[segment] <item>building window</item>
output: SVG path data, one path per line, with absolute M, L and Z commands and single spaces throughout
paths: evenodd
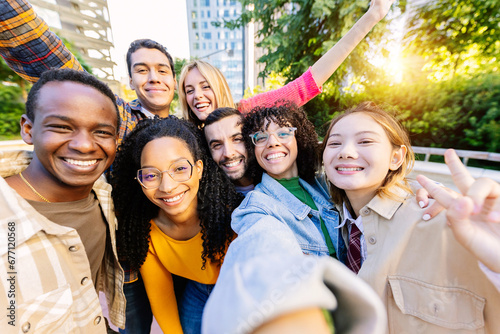
M 212 17 L 210 16 L 210 12 L 211 11 L 207 10 L 207 18 L 208 18 Z
M 197 22 L 192 22 L 192 27 L 193 29 L 197 29 Z
M 199 40 L 199 34 L 197 33 L 195 33 L 195 39 L 198 40 Z
M 204 18 L 204 11 L 201 11 L 201 18 Z
M 229 10 L 225 9 L 227 10 L 224 10 L 224 17 L 229 17 Z
M 211 32 L 203 32 L 202 34 L 202 38 L 205 39 L 211 39 Z
M 193 0 L 193 6 L 196 7 L 197 7 L 197 0 Z
M 194 50 L 199 50 L 199 43 L 194 43 Z
M 201 5 L 207 7 L 211 6 L 210 5 L 210 0 L 201 0 Z
M 208 22 L 204 21 L 203 23 L 202 21 L 202 28 L 204 29 L 208 29 Z
M 191 15 L 192 17 L 192 19 L 196 19 L 197 17 L 197 12 L 196 11 L 192 11 Z

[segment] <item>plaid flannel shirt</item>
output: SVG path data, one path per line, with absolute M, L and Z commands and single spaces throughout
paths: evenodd
M 68 68 L 83 71 L 82 67 L 75 57 L 66 47 L 58 36 L 50 30 L 47 24 L 34 11 L 32 7 L 26 0 L 0 0 L 0 53 L 10 68 L 23 78 L 31 82 L 36 82 L 44 71 L 53 68 Z M 137 99 L 129 103 L 115 95 L 121 119 L 118 144 L 122 142 L 123 138 L 134 128 L 139 121 L 145 117 L 141 111 L 141 105 Z
M 123 328 L 125 324 L 125 297 L 123 293 L 123 272 L 119 264 L 116 251 L 116 219 L 114 215 L 110 185 L 100 180 L 96 181 L 93 188 L 108 226 L 110 237 L 102 265 L 99 270 L 95 289 L 91 277 L 91 272 L 84 246 L 76 230 L 52 222 L 39 213 L 35 209 L 4 181 L 2 177 L 13 175 L 24 169 L 30 161 L 32 152 L 24 151 L 0 152 L 0 236 L 0 253 L 4 270 L 0 270 L 0 304 L 5 312 L 0 325 L 3 333 L 33 332 L 38 333 L 52 332 L 65 333 L 107 333 L 106 327 L 96 289 L 105 292 L 107 298 L 110 320 L 116 325 Z M 12 305 L 13 313 L 7 308 Z

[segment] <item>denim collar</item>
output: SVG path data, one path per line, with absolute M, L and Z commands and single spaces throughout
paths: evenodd
M 287 206 L 290 212 L 298 219 L 302 220 L 307 216 L 312 209 L 308 205 L 304 204 L 274 179 L 266 173 L 263 173 L 261 183 L 258 184 L 255 189 L 260 191 L 276 199 Z M 305 181 L 299 178 L 300 185 L 310 194 L 319 210 L 321 213 L 321 208 L 332 209 L 335 207 L 328 201 L 324 198 L 322 194 L 318 192 L 315 188 Z

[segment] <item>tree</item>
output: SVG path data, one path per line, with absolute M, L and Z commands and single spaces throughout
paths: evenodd
M 340 39 L 369 8 L 369 1 L 315 0 L 290 1 L 278 0 L 240 0 L 243 9 L 241 15 L 236 20 L 225 22 L 226 26 L 230 28 L 240 27 L 252 21 L 260 28 L 257 33 L 258 46 L 267 52 L 257 61 L 265 64 L 264 71 L 259 74 L 262 78 L 273 72 L 279 73 L 290 81 L 299 76 L 304 72 Z M 367 62 L 364 55 L 369 46 L 369 42 L 365 40 L 356 47 L 352 54 L 336 72 L 333 77 L 335 83 L 340 86 L 347 72 L 369 79 L 374 77 L 376 72 L 373 66 Z M 385 24 L 378 24 L 370 34 L 370 40 L 379 40 Z
M 452 78 L 457 74 L 477 74 L 479 68 L 484 67 L 488 73 L 492 70 L 498 70 L 498 62 L 496 58 L 500 52 L 500 1 L 496 0 L 436 0 L 432 1 L 426 1 L 420 6 L 409 8 L 410 16 L 406 38 L 406 44 L 414 52 L 425 57 L 429 62 L 429 67 L 449 75 L 442 75 L 438 78 L 448 79 Z

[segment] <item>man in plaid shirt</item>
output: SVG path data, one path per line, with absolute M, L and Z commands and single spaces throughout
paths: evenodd
M 49 27 L 34 11 L 32 7 L 26 0 L 0 0 L 0 53 L 8 65 L 23 78 L 31 82 L 36 82 L 44 71 L 53 68 L 67 68 L 83 71 L 83 69 L 72 53 L 67 49 L 57 35 L 50 31 Z M 115 95 L 121 121 L 118 139 L 118 146 L 125 136 L 130 133 L 140 120 L 157 115 L 161 117 L 168 117 L 171 103 L 173 99 L 176 83 L 173 59 L 163 45 L 148 39 L 132 41 L 126 56 L 131 88 L 135 90 L 138 98 L 128 103 Z M 134 333 L 149 332 L 152 315 L 142 282 L 136 272 L 130 272 L 124 264 L 125 274 L 125 281 L 135 284 L 126 284 L 124 289 L 127 296 L 127 331 L 121 333 Z
M 26 114 L 21 117 L 21 134 L 25 142 L 34 146 L 33 152 L 4 152 L 1 156 L 1 171 L 0 184 L 0 235 L 4 236 L 0 242 L 0 252 L 5 270 L 0 271 L 0 304 L 11 309 L 0 325 L 3 333 L 108 333 L 96 291 L 104 291 L 107 297 L 110 320 L 119 327 L 125 326 L 125 297 L 123 293 L 124 274 L 118 260 L 116 248 L 116 219 L 113 209 L 110 184 L 98 179 L 113 161 L 116 153 L 119 118 L 114 96 L 109 87 L 91 75 L 83 72 L 64 69 L 46 71 L 30 91 L 26 105 Z

